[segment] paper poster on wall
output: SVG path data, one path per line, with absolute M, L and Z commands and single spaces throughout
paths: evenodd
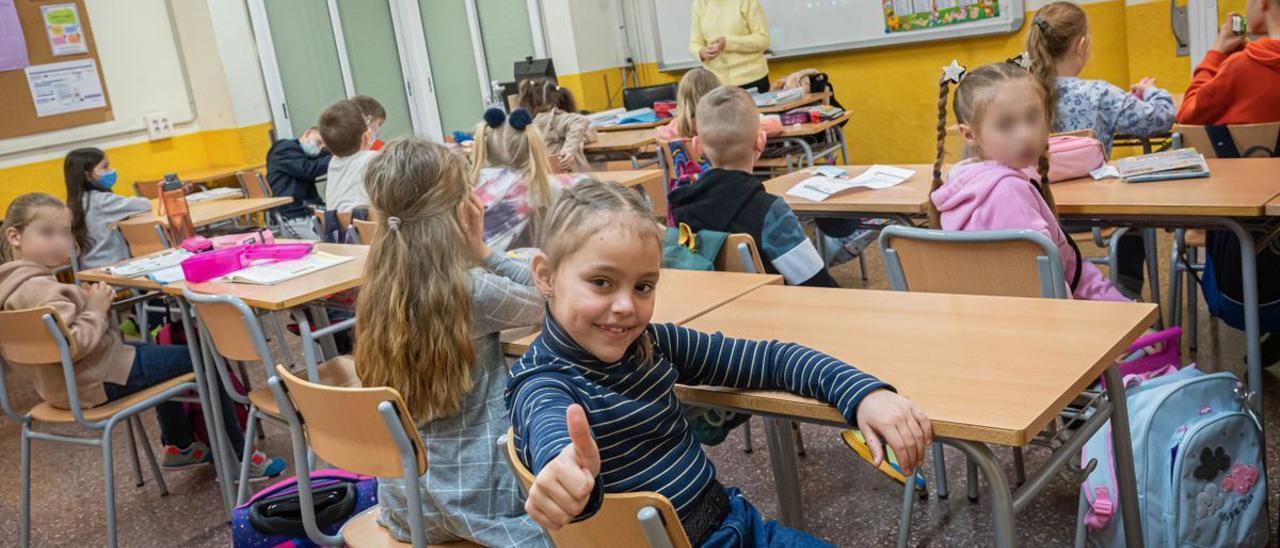
M 939 27 L 1000 17 L 999 0 L 882 0 L 885 17 L 885 33 L 892 33 Z
M 84 110 L 106 107 L 106 101 L 95 60 L 93 58 L 32 66 L 26 68 L 26 73 L 37 116 L 42 117 Z
M 28 53 L 25 42 L 25 37 L 17 14 L 17 10 L 13 0 L 0 0 L 0 72 L 28 67 L 29 63 Z
M 73 3 L 41 5 L 42 18 L 44 21 L 53 56 L 61 56 L 88 53 L 88 48 L 76 5 Z

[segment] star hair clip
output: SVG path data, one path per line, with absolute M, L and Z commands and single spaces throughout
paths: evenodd
M 943 67 L 944 79 L 954 84 L 959 84 L 963 79 L 967 73 L 967 69 L 958 63 L 958 60 L 953 60 L 948 66 Z
M 1020 66 L 1024 69 L 1029 70 L 1031 69 L 1031 59 L 1028 52 L 1024 51 L 1014 57 L 1007 59 L 1008 63 Z

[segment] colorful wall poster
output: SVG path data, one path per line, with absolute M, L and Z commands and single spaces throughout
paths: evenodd
M 88 53 L 87 44 L 76 5 L 73 3 L 42 5 L 41 10 L 53 56 L 61 56 Z
M 37 116 L 42 117 L 84 110 L 106 107 L 106 99 L 94 58 L 30 66 L 25 69 Z
M 29 57 L 25 42 L 25 36 L 19 20 L 14 0 L 0 0 L 0 72 L 28 67 L 29 63 Z
M 999 0 L 882 0 L 885 17 L 885 32 L 890 33 L 932 28 L 1000 17 Z

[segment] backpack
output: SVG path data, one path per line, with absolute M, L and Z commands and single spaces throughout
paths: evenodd
M 1192 366 L 1149 380 L 1126 375 L 1128 409 L 1144 541 L 1147 546 L 1264 546 L 1268 540 L 1267 493 L 1263 459 L 1263 439 L 1259 422 L 1247 407 L 1238 379 L 1229 372 L 1204 374 Z M 1082 464 L 1096 459 L 1097 465 L 1080 487 L 1088 503 L 1085 522 L 1092 544 L 1102 546 L 1125 546 L 1111 448 L 1111 425 L 1109 421 L 1082 448 Z
M 829 75 L 824 72 L 819 72 L 809 77 L 809 93 L 815 93 L 830 92 L 831 94 L 828 100 L 828 105 L 847 111 L 837 99 L 833 85 L 831 84 Z M 838 123 L 837 127 L 843 129 L 848 120 Z
M 232 517 L 233 546 L 237 548 L 258 548 L 281 547 L 309 548 L 318 546 L 307 537 L 302 519 L 296 477 L 291 477 L 263 489 L 242 505 L 234 509 Z M 317 525 L 322 533 L 335 535 L 349 519 L 377 503 L 377 478 L 335 469 L 313 470 L 310 475 Z
M 705 230 L 694 232 L 686 223 L 679 223 L 677 227 L 667 227 L 664 234 L 662 267 L 675 269 L 711 271 L 715 270 L 714 263 L 729 234 L 724 232 Z

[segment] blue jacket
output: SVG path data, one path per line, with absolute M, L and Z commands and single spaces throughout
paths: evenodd
M 307 156 L 297 139 L 282 139 L 275 142 L 268 151 L 266 162 L 268 183 L 274 196 L 280 197 L 287 196 L 294 198 L 293 202 L 277 209 L 280 215 L 286 219 L 308 216 L 312 215 L 310 205 L 322 205 L 323 201 L 316 187 L 316 178 L 326 174 L 332 155 L 325 149 L 316 157 Z

